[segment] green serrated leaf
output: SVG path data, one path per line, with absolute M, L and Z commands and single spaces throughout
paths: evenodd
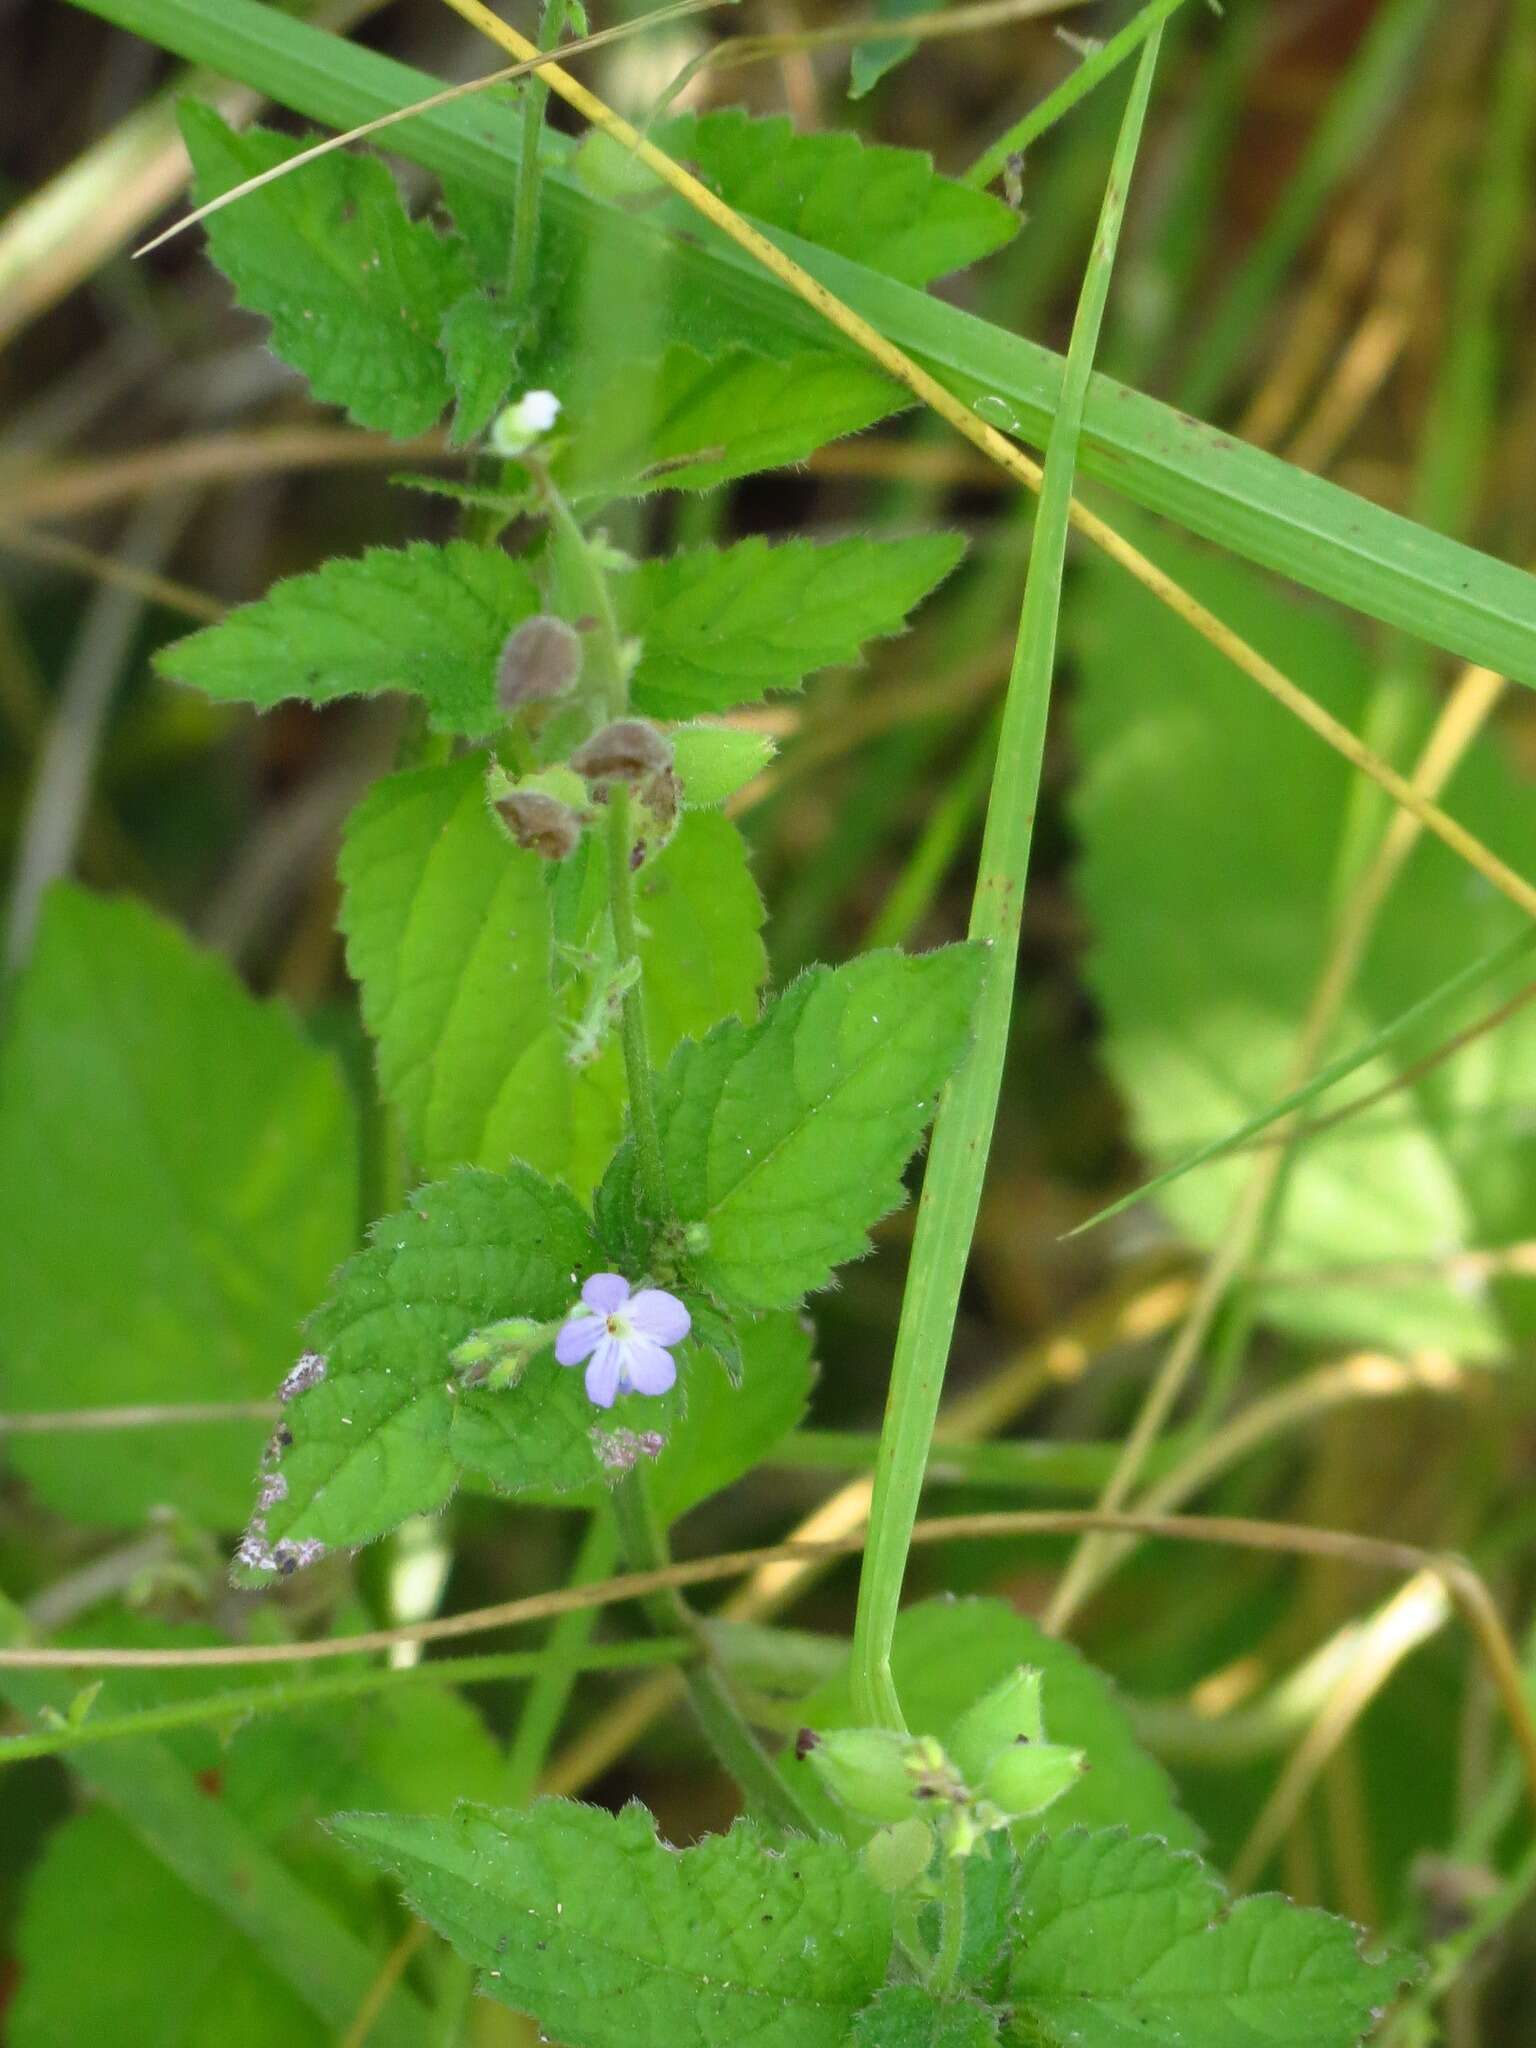
M 479 290 L 460 299 L 444 316 L 439 339 L 456 402 L 450 440 L 458 448 L 476 439 L 482 433 L 512 388 L 518 372 L 518 348 L 524 330 L 522 317 L 512 308 Z
M 274 1466 L 278 1496 L 261 1509 L 253 1528 L 261 1550 L 285 1559 L 279 1545 L 351 1545 L 378 1537 L 410 1515 L 438 1508 L 453 1489 L 456 1468 L 448 1446 L 453 1403 L 449 1354 L 476 1329 L 515 1314 L 549 1322 L 563 1315 L 592 1266 L 594 1247 L 588 1218 L 571 1196 L 522 1165 L 503 1175 L 468 1168 L 416 1192 L 408 1207 L 373 1226 L 370 1248 L 352 1257 L 338 1274 L 329 1301 L 309 1320 L 308 1339 L 325 1365 L 324 1376 L 285 1402 L 282 1430 L 293 1437 Z M 243 1579 L 274 1568 L 247 1557 Z
M 60 885 L 47 898 L 32 958 L 16 989 L 0 1066 L 0 1240 L 6 1247 L 0 1298 L 0 1402 L 22 1410 L 266 1398 L 292 1355 L 292 1332 L 357 1232 L 355 1114 L 334 1061 L 309 1044 L 283 1008 L 254 1001 L 221 960 L 196 952 L 180 933 L 139 905 Z M 133 1525 L 162 1503 L 218 1528 L 241 1520 L 263 1430 L 255 1423 L 139 1431 L 128 1456 L 120 1436 L 43 1434 L 8 1441 L 7 1456 L 48 1506 L 87 1524 Z
M 798 133 L 785 117 L 754 118 L 739 108 L 678 116 L 661 124 L 652 137 L 668 154 L 685 161 L 708 186 L 735 209 L 910 284 L 920 285 L 979 260 L 1008 242 L 1018 231 L 1018 216 L 994 197 L 938 175 L 929 156 L 921 152 L 865 143 L 847 132 Z
M 1107 1024 L 1105 1056 L 1130 1101 L 1137 1138 L 1153 1167 L 1174 1163 L 1283 1095 L 1338 905 L 1336 868 L 1361 797 L 1350 768 L 1258 692 L 1243 687 L 1224 659 L 1118 578 L 1093 573 L 1079 586 L 1077 742 L 1084 769 L 1074 814 L 1083 851 L 1079 887 L 1097 932 L 1087 969 Z M 1448 1062 L 1382 1105 L 1298 1147 L 1274 1227 L 1269 1266 L 1328 1277 L 1263 1293 L 1262 1314 L 1310 1338 L 1443 1347 L 1460 1356 L 1497 1356 L 1532 1316 L 1517 1294 L 1475 1294 L 1431 1270 L 1375 1283 L 1327 1268 L 1442 1264 L 1453 1252 L 1516 1241 L 1536 1207 L 1536 1134 L 1520 1126 L 1518 1106 L 1536 1085 L 1536 1010 L 1524 1009 L 1474 1052 Z M 1322 1059 L 1350 1049 L 1521 930 L 1521 914 L 1429 840 L 1420 843 L 1387 904 Z M 1183 584 L 1237 625 L 1335 714 L 1358 726 L 1374 684 L 1365 652 L 1335 621 L 1241 569 L 1160 539 L 1154 550 Z M 1455 814 L 1522 872 L 1536 867 L 1536 814 L 1493 733 L 1470 746 L 1452 791 Z M 1198 1244 L 1214 1243 L 1254 1162 L 1238 1153 L 1168 1186 L 1157 1201 Z M 1447 1021 L 1433 1017 L 1356 1072 L 1360 1091 L 1388 1081 L 1445 1037 Z M 1400 759 L 1412 760 L 1434 714 L 1429 694 L 1403 684 L 1398 695 Z
M 957 564 L 965 548 L 961 536 L 938 533 L 908 539 L 880 540 L 860 537 L 824 544 L 795 539 L 773 547 L 756 537 L 722 550 L 704 549 L 644 563 L 615 586 L 625 630 L 641 639 L 642 655 L 631 685 L 636 705 L 653 717 L 682 719 L 723 712 L 775 689 L 792 688 L 817 669 L 854 661 L 864 641 L 902 631 L 908 615 Z
M 679 344 L 651 363 L 629 360 L 594 381 L 575 364 L 550 370 L 549 381 L 565 403 L 564 421 L 574 434 L 560 462 L 560 480 L 570 494 L 581 497 L 633 495 L 660 488 L 702 489 L 737 476 L 804 461 L 817 447 L 875 423 L 910 402 L 900 388 L 861 360 L 818 349 L 775 360 L 738 346 L 707 357 Z
M 169 645 L 155 656 L 160 673 L 222 701 L 247 702 L 264 709 L 295 697 L 314 703 L 400 691 L 421 699 L 433 730 L 475 738 L 490 735 L 504 722 L 495 700 L 496 659 L 510 629 L 539 609 L 539 596 L 528 569 L 500 550 L 455 541 L 440 547 L 420 542 L 399 550 L 376 548 L 355 559 L 333 559 L 315 571 L 279 581 L 261 600 L 239 607 L 221 622 Z
M 485 810 L 482 759 L 475 757 L 388 777 L 366 796 L 347 826 L 340 866 L 349 963 L 362 988 L 364 1016 L 378 1044 L 381 1084 L 403 1114 L 410 1149 L 423 1170 L 435 1174 L 465 1162 L 497 1167 L 516 1157 L 586 1192 L 619 1138 L 623 1096 L 622 1064 L 615 1043 L 587 1064 L 572 1065 L 570 1033 L 585 1005 L 586 981 L 569 956 L 602 946 L 600 895 L 584 886 L 585 868 L 569 862 L 557 868 L 511 843 Z M 684 819 L 669 846 L 637 878 L 637 910 L 652 1056 L 663 1061 L 682 1037 L 700 1034 L 727 1014 L 751 1014 L 764 963 L 758 929 L 763 915 L 738 829 L 722 817 L 697 813 Z
M 679 1853 L 658 1841 L 650 1815 L 634 1805 L 616 1815 L 553 1800 L 521 1812 L 463 1808 L 450 1822 L 352 1814 L 332 1823 L 340 1838 L 402 1881 L 408 1903 L 477 1967 L 482 1992 L 535 2017 L 543 2030 L 576 2048 L 712 2048 L 750 2040 L 755 2048 L 846 2048 L 852 2021 L 884 1980 L 891 1943 L 890 1908 L 841 1844 L 796 1840 L 771 1849 L 746 1822 Z
M 1076 1786 L 1026 1827 L 1059 1832 L 1074 1825 L 1104 1826 L 1116 1821 L 1162 1836 L 1180 1848 L 1197 1846 L 1200 1830 L 1180 1808 L 1165 1770 L 1141 1748 L 1110 1682 L 1066 1642 L 1048 1635 L 1002 1600 L 976 1598 L 959 1601 L 929 1600 L 906 1607 L 898 1619 L 892 1653 L 893 1676 L 909 1727 L 946 1743 L 959 1718 L 985 1693 L 1022 1664 L 1044 1672 L 1044 1715 L 1048 1739 L 1086 1750 L 1091 1768 Z M 858 1726 L 846 1670 L 835 1682 L 804 1700 L 798 1710 L 807 1725 L 819 1729 Z M 810 1799 L 816 1796 L 805 1772 L 797 1771 L 796 1782 Z
M 1153 1837 L 1132 1837 L 1118 1830 L 1040 1837 L 1023 1853 L 1016 1896 L 1010 1994 L 1014 2009 L 1005 2039 L 1019 2048 L 1238 2048 L 1354 2048 L 1412 1968 L 1401 1958 L 1366 1961 L 1350 1924 L 1269 1895 L 1231 1902 L 1206 1866 Z
M 887 1986 L 855 2020 L 849 2048 L 992 2048 L 998 2039 L 997 2014 L 969 1999 L 943 2000 L 917 1984 Z
M 212 256 L 234 286 L 241 305 L 272 321 L 272 348 L 305 376 L 318 400 L 343 406 L 358 423 L 404 439 L 425 431 L 439 418 L 452 393 L 438 339 L 445 314 L 475 283 L 465 247 L 408 218 L 387 168 L 375 157 L 336 151 L 250 194 L 206 223 Z M 199 204 L 288 159 L 305 145 L 261 128 L 235 134 L 211 108 L 187 101 L 181 109 L 182 131 L 194 166 Z
M 699 1242 L 691 1260 L 703 1284 L 723 1300 L 748 1309 L 789 1305 L 829 1280 L 833 1267 L 868 1250 L 867 1230 L 903 1200 L 901 1173 L 932 1113 L 934 1096 L 965 1049 L 981 958 L 972 948 L 952 947 L 917 958 L 874 952 L 836 970 L 815 968 L 791 985 L 756 1025 L 729 1024 L 677 1053 L 660 1083 L 660 1114 L 666 1170 L 676 1214 Z M 628 1153 L 617 1159 L 604 1217 L 624 1207 L 615 1193 L 629 1170 Z

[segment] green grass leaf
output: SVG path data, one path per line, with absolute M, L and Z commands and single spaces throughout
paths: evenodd
M 438 1175 L 463 1162 L 501 1168 L 515 1157 L 586 1192 L 619 1139 L 623 1097 L 622 1063 L 614 1043 L 587 1065 L 571 1065 L 568 1034 L 584 1006 L 584 981 L 556 959 L 555 938 L 578 950 L 600 946 L 601 893 L 589 886 L 584 852 L 569 876 L 511 843 L 485 810 L 482 759 L 475 757 L 388 777 L 366 796 L 347 825 L 340 865 L 349 964 L 362 989 L 364 1017 L 377 1043 L 381 1085 L 403 1115 L 409 1149 L 424 1172 Z M 663 1061 L 682 1037 L 702 1035 L 724 1016 L 752 1014 L 765 962 L 758 933 L 763 913 L 738 830 L 721 816 L 686 816 L 669 846 L 637 878 L 642 964 L 653 1058 Z M 560 915 L 567 889 L 575 906 Z
M 383 1815 L 344 1815 L 332 1825 L 340 1838 L 402 1881 L 410 1908 L 435 1927 L 476 1967 L 482 1992 L 537 2018 L 542 2029 L 574 2048 L 705 2048 L 750 2041 L 755 2048 L 845 2048 L 853 2019 L 884 1980 L 891 1941 L 889 1906 L 841 1844 L 794 1840 L 771 1850 L 746 1822 L 679 1853 L 658 1841 L 650 1815 L 632 1805 L 617 1816 L 589 1807 L 543 1800 L 526 1812 L 464 1808 L 448 1822 Z
M 466 248 L 407 216 L 388 169 L 374 156 L 335 152 L 251 194 L 209 220 L 207 230 L 214 260 L 229 278 L 243 307 L 270 320 L 272 349 L 305 376 L 317 400 L 343 406 L 357 423 L 405 439 L 424 431 L 438 420 L 453 391 L 438 339 L 444 316 L 476 282 Z M 188 101 L 181 110 L 182 132 L 196 172 L 196 197 L 200 204 L 295 155 L 304 144 L 259 127 L 236 135 L 211 108 Z
M 816 669 L 854 661 L 864 641 L 902 631 L 908 614 L 955 567 L 964 550 L 961 536 L 942 533 L 892 541 L 859 537 L 823 544 L 794 539 L 775 546 L 754 537 L 724 549 L 702 549 L 644 563 L 615 586 L 624 627 L 644 644 L 631 689 L 637 707 L 653 717 L 683 719 L 721 713 L 777 689 L 794 688 Z
M 1043 1671 L 1045 1723 L 1048 1739 L 1086 1750 L 1092 1767 L 1075 1787 L 1027 1825 L 1029 1830 L 1120 1824 L 1161 1836 L 1180 1848 L 1198 1846 L 1201 1832 L 1180 1807 L 1167 1773 L 1139 1744 L 1111 1682 L 1066 1642 L 1048 1635 L 1000 1599 L 927 1600 L 901 1610 L 892 1648 L 892 1673 L 909 1728 L 946 1741 L 954 1725 L 975 1701 L 1022 1664 Z M 807 1725 L 819 1730 L 859 1726 L 852 1696 L 848 1671 L 803 1701 L 797 1711 Z M 833 1813 L 801 1766 L 788 1763 L 804 1796 L 831 1820 Z
M 774 359 L 738 345 L 707 357 L 681 343 L 669 348 L 652 364 L 632 360 L 608 367 L 595 379 L 573 363 L 550 371 L 550 381 L 566 403 L 566 416 L 581 432 L 558 464 L 562 486 L 577 498 L 642 494 L 656 488 L 702 489 L 734 477 L 803 461 L 823 444 L 866 427 L 910 403 L 902 389 L 861 360 L 817 348 Z
M 1355 1928 L 1323 1913 L 1298 1909 L 1272 1894 L 1230 1902 L 1215 1878 L 1195 1857 L 1178 1854 L 1160 1840 L 1112 1831 L 1039 1837 L 1023 1854 L 1017 1887 L 1010 1989 L 1014 2009 L 1004 2040 L 1024 2048 L 1252 2048 L 1353 2048 L 1409 1971 L 1401 1960 L 1364 1961 Z
M 1105 1058 L 1130 1102 L 1135 1139 L 1153 1167 L 1174 1164 L 1280 1098 L 1337 907 L 1335 868 L 1350 823 L 1351 771 L 1277 709 L 1244 688 L 1224 661 L 1121 579 L 1094 572 L 1079 587 L 1074 632 L 1081 668 L 1075 732 L 1083 770 L 1074 814 L 1083 851 L 1077 884 L 1096 934 L 1087 969 L 1106 1021 Z M 1518 1292 L 1480 1297 L 1432 1274 L 1350 1283 L 1349 1266 L 1445 1259 L 1450 1253 L 1518 1241 L 1536 1210 L 1536 1142 L 1521 1109 L 1536 1086 L 1536 1014 L 1528 1009 L 1421 1081 L 1298 1148 L 1273 1242 L 1274 1271 L 1338 1272 L 1320 1285 L 1266 1289 L 1263 1314 L 1308 1337 L 1447 1348 L 1462 1356 L 1496 1356 L 1531 1317 Z M 1362 1044 L 1436 988 L 1517 937 L 1524 921 L 1436 844 L 1417 848 L 1387 906 L 1323 1059 Z M 1240 569 L 1163 542 L 1159 556 L 1350 724 L 1358 726 L 1373 686 L 1367 658 L 1335 623 Z M 1474 743 L 1447 794 L 1452 810 L 1519 870 L 1536 868 L 1536 817 L 1494 735 Z M 1213 1243 L 1254 1161 L 1233 1155 L 1163 1189 L 1158 1203 L 1196 1243 Z M 1378 1085 L 1436 1046 L 1451 1024 L 1433 1015 L 1356 1071 L 1360 1090 Z M 1427 691 L 1404 697 L 1403 758 L 1415 754 L 1434 712 Z M 1525 971 L 1516 961 L 1503 978 L 1511 990 Z
M 451 1494 L 457 1471 L 448 1445 L 452 1408 L 450 1352 L 476 1329 L 515 1316 L 546 1322 L 564 1314 L 594 1260 L 589 1220 L 571 1196 L 520 1165 L 502 1176 L 470 1168 L 417 1191 L 405 1209 L 376 1223 L 369 1246 L 342 1267 L 328 1302 L 309 1320 L 308 1340 L 327 1365 L 323 1378 L 285 1403 L 284 1428 L 293 1438 L 274 1467 L 282 1495 L 259 1513 L 262 1543 L 357 1544 L 377 1537 L 412 1514 L 434 1510 Z M 242 1584 L 271 1579 L 259 1568 L 240 1572 Z
M 459 541 L 440 546 L 419 542 L 397 550 L 376 548 L 355 559 L 332 559 L 317 570 L 277 582 L 261 600 L 239 607 L 224 620 L 163 648 L 155 658 L 160 673 L 221 701 L 245 702 L 264 709 L 294 698 L 322 704 L 341 698 L 403 691 L 424 703 L 433 731 L 484 738 L 504 722 L 495 701 L 495 664 L 508 631 L 539 608 L 538 592 L 527 569 L 502 551 Z
M 992 2048 L 999 2038 L 996 2014 L 969 2000 L 942 2000 L 920 1985 L 906 1984 L 887 1986 L 855 2021 L 848 2048 Z
M 59 885 L 47 899 L 32 959 L 17 988 L 0 1065 L 0 1239 L 6 1246 L 6 1282 L 0 1288 L 0 1398 L 16 1410 L 267 1398 L 292 1356 L 293 1330 L 357 1235 L 355 1113 L 334 1061 L 308 1043 L 284 1008 L 255 1002 L 220 960 L 199 953 L 173 928 L 138 905 Z M 161 1503 L 214 1527 L 235 1527 L 243 1516 L 263 1430 L 255 1423 L 138 1431 L 129 1453 L 114 1435 L 23 1436 L 8 1445 L 8 1457 L 46 1504 L 87 1524 L 134 1525 Z
M 693 1259 L 701 1281 L 724 1300 L 748 1309 L 789 1305 L 828 1282 L 833 1267 L 868 1250 L 867 1230 L 903 1200 L 901 1173 L 931 1115 L 935 1095 L 965 1049 L 981 961 L 974 949 L 952 947 L 917 958 L 874 952 L 836 970 L 815 968 L 791 985 L 753 1026 L 726 1024 L 700 1044 L 684 1044 L 661 1080 L 659 1108 L 665 1165 L 678 1218 L 707 1241 Z M 627 1149 L 614 1168 L 614 1198 L 630 1166 Z
M 708 187 L 738 211 L 763 224 L 780 228 L 909 284 L 920 285 L 971 264 L 1007 243 L 1018 232 L 1019 218 L 999 200 L 936 174 L 930 157 L 918 151 L 866 144 L 847 132 L 797 133 L 786 117 L 753 118 L 740 108 L 673 118 L 654 131 L 653 140 L 668 154 L 688 164 Z

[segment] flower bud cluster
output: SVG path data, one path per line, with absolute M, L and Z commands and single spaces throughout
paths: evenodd
M 948 1856 L 968 1856 L 987 1833 L 1039 1813 L 1073 1788 L 1088 1765 L 1083 1751 L 1045 1739 L 1042 1711 L 1042 1673 L 1022 1666 L 981 1698 L 955 1725 L 946 1748 L 934 1738 L 870 1728 L 801 1733 L 795 1753 L 810 1766 L 826 1791 L 858 1820 L 882 1826 L 865 1853 L 871 1875 L 889 1890 L 905 1889 L 925 1874 L 935 1835 Z

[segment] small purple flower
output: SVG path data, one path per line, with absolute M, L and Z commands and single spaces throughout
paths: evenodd
M 570 1367 L 588 1360 L 585 1381 L 588 1396 L 599 1408 L 610 1408 L 619 1393 L 664 1394 L 676 1380 L 676 1366 L 669 1349 L 687 1337 L 691 1320 L 685 1305 L 664 1290 L 644 1289 L 632 1295 L 629 1282 L 618 1274 L 600 1273 L 589 1278 L 582 1289 L 581 1301 L 569 1314 L 556 1336 L 555 1355 L 561 1365 Z

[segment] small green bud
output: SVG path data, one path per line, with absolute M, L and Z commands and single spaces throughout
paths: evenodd
M 920 1816 L 931 1803 L 964 1800 L 965 1790 L 937 1742 L 930 1737 L 915 1738 L 884 1729 L 834 1730 L 822 1736 L 806 1728 L 797 1740 L 796 1754 L 810 1764 L 827 1791 L 859 1818 L 879 1822 L 894 1822 Z
M 772 759 L 776 750 L 772 741 L 764 735 L 723 725 L 700 723 L 681 726 L 672 732 L 675 771 L 681 783 L 683 806 L 688 809 L 705 808 L 721 804 L 760 773 Z
M 1044 1739 L 1043 1700 L 1043 1674 L 1037 1669 L 1020 1666 L 974 1703 L 951 1729 L 948 1747 L 969 1783 L 979 1786 L 993 1758 L 1001 1751 L 1020 1741 L 1035 1743 Z
M 548 1341 L 550 1327 L 526 1318 L 511 1318 L 488 1325 L 475 1331 L 450 1352 L 450 1362 L 465 1385 L 498 1391 L 516 1384 L 539 1349 Z
M 1075 1786 L 1087 1767 L 1087 1756 L 1081 1750 L 1047 1742 L 1021 1740 L 996 1754 L 978 1785 L 982 1796 L 1012 1820 L 1043 1811 Z
M 919 1883 L 927 1872 L 934 1848 L 934 1832 L 927 1822 L 913 1817 L 880 1829 L 862 1848 L 861 1857 L 865 1870 L 881 1890 L 892 1895 L 909 1890 Z

